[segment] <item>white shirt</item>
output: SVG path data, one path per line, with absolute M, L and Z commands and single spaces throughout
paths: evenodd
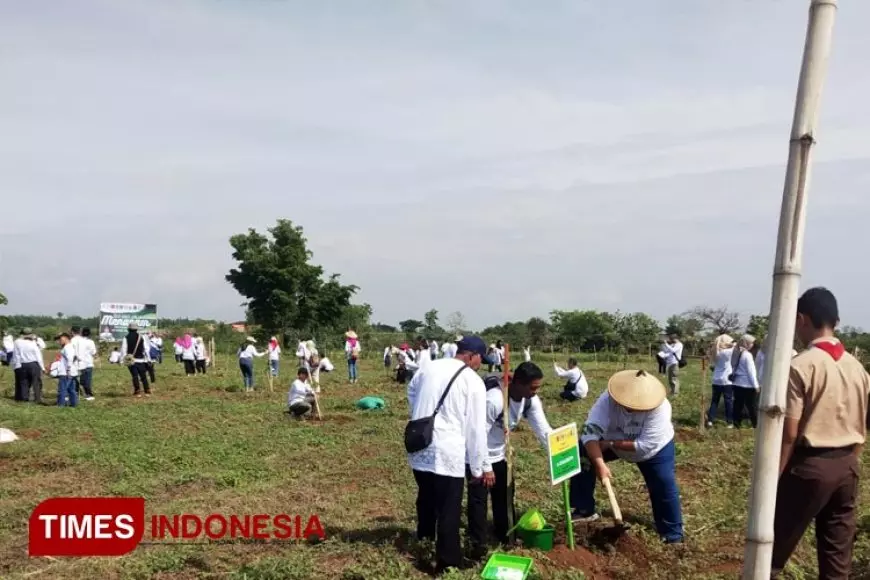
M 391 357 L 392 351 L 391 347 L 386 347 L 383 354 L 383 360 L 385 364 L 388 359 L 388 357 Z
M 163 343 L 163 339 L 162 338 L 158 336 L 159 337 L 152 337 L 151 342 L 157 348 L 161 350 L 162 350 Z
M 419 367 L 410 355 L 411 355 L 411 351 L 401 351 L 398 355 L 400 363 L 403 363 L 406 369 L 413 371 L 419 370 Z
M 112 364 L 116 364 L 120 363 L 122 357 L 119 351 L 112 351 L 112 352 L 109 357 L 109 362 Z
M 238 359 L 251 359 L 255 356 L 260 357 L 264 356 L 267 353 L 263 352 L 258 352 L 255 347 L 251 343 L 244 348 L 240 348 L 238 352 Z
M 182 355 L 182 354 L 184 350 L 182 346 L 178 343 L 176 343 L 178 342 L 174 343 L 174 351 L 175 355 Z
M 325 372 L 331 372 L 334 370 L 334 366 L 328 358 L 324 357 L 324 358 L 320 359 L 319 365 L 319 369 Z
M 19 338 L 13 342 L 13 357 L 12 366 L 16 369 L 20 368 L 22 364 L 35 362 L 39 364 L 40 368 L 44 371 L 44 363 L 42 353 L 34 340 Z
M 653 457 L 674 438 L 674 430 L 672 422 L 672 410 L 669 402 L 666 398 L 658 408 L 645 412 L 633 412 L 615 403 L 606 390 L 592 407 L 581 436 L 581 441 L 584 445 L 593 440 L 629 440 L 634 441 L 636 449 L 632 452 L 613 449 L 614 453 L 621 459 L 635 463 L 645 461 Z
M 37 336 L 36 339 L 36 343 L 38 347 L 42 352 L 46 349 L 46 345 L 43 339 L 42 338 Z
M 193 353 L 196 360 L 206 360 L 206 351 L 205 347 L 204 342 L 200 341 L 195 341 L 193 345 Z
M 305 343 L 301 341 L 297 346 L 296 357 L 301 359 L 305 359 L 307 361 L 310 357 L 310 353 Z
M 3 349 L 8 352 L 14 351 L 14 338 L 10 335 L 6 334 L 3 338 Z
M 765 353 L 761 350 L 759 350 L 755 358 L 755 362 L 756 366 L 757 376 L 760 381 L 763 374 L 763 370 L 765 358 Z
M 306 402 L 306 396 L 314 394 L 313 390 L 309 384 L 298 379 L 296 379 L 291 385 L 288 395 L 288 406 L 291 406 L 299 402 Z
M 490 354 L 492 365 L 501 365 L 504 357 L 504 353 L 503 349 L 498 348 L 494 348 Z
M 181 355 L 183 360 L 196 360 L 196 354 L 195 350 L 196 344 L 196 340 L 192 339 L 189 347 L 185 347 L 184 345 L 181 345 L 182 349 Z
M 487 390 L 486 397 L 487 407 L 486 416 L 488 455 L 483 471 L 492 471 L 491 465 L 505 459 L 505 444 L 504 421 L 502 415 L 504 404 L 504 396 L 501 389 L 494 388 Z M 527 418 L 534 434 L 543 447 L 547 448 L 547 436 L 552 430 L 543 411 L 543 407 L 539 397 L 535 396 L 521 401 L 509 400 L 510 414 L 510 430 L 514 431 L 524 415 Z
M 525 362 L 531 362 L 531 355 L 530 348 L 527 347 L 523 349 L 524 358 Z
M 432 361 L 430 353 L 428 349 L 425 349 L 417 352 L 416 363 L 417 368 L 422 369 L 426 367 Z
M 361 344 L 359 340 L 357 340 L 355 346 L 351 347 L 351 343 L 348 341 L 346 341 L 345 346 L 345 351 L 349 359 L 351 353 L 356 352 L 358 356 L 361 351 Z
M 486 392 L 484 383 L 478 374 L 470 368 L 465 368 L 455 379 L 441 409 L 435 417 L 432 442 L 429 447 L 419 452 L 408 454 L 409 463 L 412 469 L 457 478 L 464 478 L 466 459 L 473 477 L 481 477 L 488 453 L 486 422 Z M 449 381 L 465 363 L 455 359 L 439 359 L 430 363 L 414 375 L 408 386 L 408 397 L 411 421 L 431 416 Z
M 741 388 L 750 388 L 759 389 L 758 377 L 753 355 L 747 350 L 743 350 L 737 363 L 732 370 L 734 377 L 732 381 L 733 386 Z
M 561 378 L 565 378 L 575 386 L 573 393 L 580 398 L 584 398 L 588 395 L 589 387 L 588 382 L 579 367 L 575 367 L 567 370 L 560 367 L 554 363 L 555 373 Z
M 682 357 L 683 347 L 681 342 L 677 341 L 673 345 L 666 343 L 663 344 L 659 355 L 665 359 L 665 366 L 668 367 L 677 364 Z
M 73 377 L 78 376 L 79 372 L 77 365 L 75 361 L 76 357 L 76 349 L 72 342 L 68 342 L 61 350 L 61 357 L 57 369 L 59 377 Z
M 733 354 L 733 346 L 732 348 L 724 349 L 717 354 L 715 360 L 715 364 L 712 375 L 712 385 L 727 386 L 732 385 L 729 377 L 732 372 L 731 362 L 731 358 Z
M 429 345 L 430 359 L 432 360 L 436 360 L 439 350 L 437 342 L 433 340 L 434 341 L 431 341 Z
M 454 358 L 457 351 L 457 347 L 455 343 L 451 342 L 445 342 L 441 348 L 442 354 L 444 358 Z
M 279 361 L 280 357 L 281 350 L 280 345 L 277 345 L 273 348 L 270 342 L 269 349 L 269 361 Z
M 97 354 L 97 350 L 94 341 L 89 338 L 83 337 L 79 337 L 77 348 L 78 364 L 78 368 L 82 370 L 94 367 L 94 359 Z

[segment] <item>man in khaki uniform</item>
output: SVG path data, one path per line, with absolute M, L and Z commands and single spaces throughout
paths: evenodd
M 833 294 L 825 288 L 811 288 L 797 302 L 796 338 L 807 348 L 792 360 L 787 399 L 775 517 L 772 575 L 777 575 L 784 567 L 811 521 L 815 520 L 819 575 L 820 580 L 846 579 L 850 576 L 852 548 L 856 531 L 856 505 L 859 472 L 858 457 L 865 441 L 868 418 L 868 398 L 870 394 L 870 379 L 859 361 L 849 354 L 833 333 L 839 321 L 837 302 Z

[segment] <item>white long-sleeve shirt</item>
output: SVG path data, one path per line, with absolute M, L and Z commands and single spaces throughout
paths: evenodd
M 313 395 L 314 391 L 309 384 L 298 379 L 296 379 L 291 385 L 288 395 L 288 406 L 291 406 L 299 402 L 305 402 L 308 395 Z
M 455 343 L 451 342 L 445 342 L 441 348 L 443 358 L 454 358 L 457 352 L 457 347 Z
M 76 349 L 72 342 L 68 342 L 61 350 L 61 357 L 57 369 L 57 376 L 62 377 L 73 377 L 78 376 L 79 372 L 78 366 L 76 360 L 77 356 Z
M 438 355 L 439 349 L 437 341 L 431 340 L 429 346 L 430 360 L 436 360 Z
M 13 359 L 11 365 L 15 369 L 20 368 L 22 364 L 35 362 L 39 364 L 40 368 L 44 371 L 44 363 L 42 353 L 37 344 L 34 340 L 19 338 L 13 342 Z
M 759 389 L 758 377 L 753 355 L 747 350 L 743 350 L 736 365 L 731 364 L 734 367 L 732 371 L 733 377 L 732 383 L 734 387 Z
M 357 340 L 354 346 L 351 346 L 350 340 L 345 342 L 345 351 L 348 358 L 350 358 L 351 353 L 355 351 L 358 356 L 361 351 L 361 344 L 359 340 Z
M 89 338 L 81 337 L 77 348 L 77 352 L 79 369 L 82 370 L 94 367 L 94 361 L 97 354 L 97 350 L 94 341 Z
M 108 359 L 110 364 L 119 364 L 121 361 L 121 355 L 120 351 L 114 350 L 116 351 L 112 351 Z
M 254 356 L 259 357 L 265 356 L 266 352 L 261 352 L 257 351 L 254 345 L 250 344 L 243 348 L 240 348 L 237 354 L 239 359 L 250 359 L 252 360 Z
M 3 338 L 3 349 L 7 352 L 12 352 L 14 349 L 14 338 L 10 335 L 6 334 Z
M 504 406 L 504 398 L 503 393 L 500 389 L 494 388 L 487 391 L 486 401 L 487 405 L 486 417 L 488 456 L 484 466 L 484 471 L 492 471 L 492 464 L 505 460 L 505 439 L 503 410 Z M 547 436 L 552 430 L 544 413 L 542 404 L 539 397 L 535 396 L 530 399 L 524 399 L 520 401 L 509 399 L 510 415 L 509 428 L 513 432 L 524 416 L 527 418 L 534 434 L 543 447 L 547 448 Z
M 677 364 L 682 357 L 683 349 L 683 344 L 678 341 L 673 344 L 663 343 L 662 347 L 659 353 L 665 360 L 665 366 L 668 367 Z
M 174 343 L 174 354 L 177 356 L 183 355 L 184 349 L 178 342 Z
M 428 349 L 424 349 L 417 351 L 416 362 L 416 366 L 420 369 L 424 368 L 432 361 L 430 353 Z
M 575 386 L 573 393 L 580 398 L 584 398 L 588 395 L 589 387 L 587 380 L 578 366 L 570 369 L 564 369 L 554 363 L 554 368 L 557 375 L 561 378 L 565 378 Z
M 653 457 L 674 438 L 674 428 L 672 422 L 672 410 L 669 402 L 666 398 L 659 407 L 647 412 L 635 412 L 618 405 L 610 396 L 606 390 L 592 407 L 581 435 L 581 441 L 584 445 L 593 440 L 634 440 L 636 450 L 632 452 L 613 449 L 614 453 L 622 459 L 635 463 L 645 461 Z
M 276 361 L 280 360 L 280 356 L 281 350 L 280 345 L 275 345 L 274 348 L 272 346 L 270 342 L 269 349 L 269 361 Z
M 715 360 L 715 364 L 712 375 L 712 385 L 727 386 L 732 385 L 729 377 L 732 373 L 731 360 L 733 353 L 733 346 L 732 348 L 724 349 L 717 354 Z
M 196 360 L 196 350 L 195 352 L 196 344 L 196 340 L 192 339 L 189 347 L 185 347 L 182 343 L 181 347 L 182 351 L 182 360 Z
M 195 341 L 193 347 L 193 353 L 196 360 L 206 360 L 206 350 L 204 342 L 199 341 Z
M 383 354 L 383 359 L 384 363 L 386 363 L 389 357 L 391 360 L 392 352 L 392 348 L 390 347 L 386 347 Z
M 420 368 L 410 355 L 410 351 L 400 351 L 398 356 L 401 364 L 402 362 L 407 370 L 415 371 Z
M 429 472 L 451 477 L 464 478 L 466 459 L 473 477 L 481 477 L 488 454 L 486 416 L 486 388 L 480 376 L 470 368 L 465 368 L 455 379 L 442 407 L 435 417 L 432 442 L 428 448 L 408 455 L 409 463 L 413 470 Z M 408 397 L 411 421 L 431 416 L 451 379 L 463 365 L 462 361 L 454 359 L 440 359 L 429 363 L 425 368 L 417 372 L 408 385 Z

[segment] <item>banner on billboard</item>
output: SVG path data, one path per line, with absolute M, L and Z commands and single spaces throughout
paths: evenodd
M 157 307 L 153 304 L 115 303 L 101 303 L 100 308 L 99 337 L 101 341 L 119 341 L 128 333 L 128 326 L 132 323 L 137 323 L 141 333 L 156 332 L 158 328 Z

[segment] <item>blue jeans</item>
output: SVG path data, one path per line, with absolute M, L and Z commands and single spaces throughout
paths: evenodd
M 732 385 L 720 385 L 712 384 L 712 391 L 711 405 L 707 415 L 707 420 L 712 423 L 715 419 L 717 414 L 719 401 L 724 395 L 725 411 L 725 419 L 727 424 L 733 424 L 733 406 L 734 398 Z
M 69 400 L 69 406 L 73 407 L 77 407 L 78 398 L 77 385 L 76 380 L 72 377 L 59 377 L 58 382 L 57 406 L 62 407 L 67 406 L 67 397 Z
M 270 360 L 269 362 L 271 371 L 271 375 L 274 377 L 278 377 L 279 375 L 279 360 Z
M 93 376 L 93 367 L 81 369 L 80 374 L 78 381 L 79 384 L 82 388 L 84 390 L 85 396 L 93 396 L 92 384 Z
M 683 526 L 679 493 L 675 475 L 675 445 L 673 439 L 653 457 L 637 464 L 644 478 L 650 497 L 653 514 L 657 531 L 666 542 L 673 542 L 681 540 L 683 536 Z M 570 503 L 576 514 L 586 516 L 596 512 L 594 493 L 597 476 L 595 470 L 590 464 L 585 447 L 581 445 L 581 462 L 584 470 L 570 480 Z M 619 458 L 613 452 L 609 451 L 604 454 L 604 459 L 608 462 Z
M 241 372 L 243 377 L 244 385 L 247 388 L 253 388 L 254 384 L 253 369 L 253 363 L 251 359 L 239 359 L 239 363 Z
M 353 381 L 357 379 L 358 377 L 357 365 L 357 361 L 352 359 L 348 359 L 348 372 L 349 380 Z

